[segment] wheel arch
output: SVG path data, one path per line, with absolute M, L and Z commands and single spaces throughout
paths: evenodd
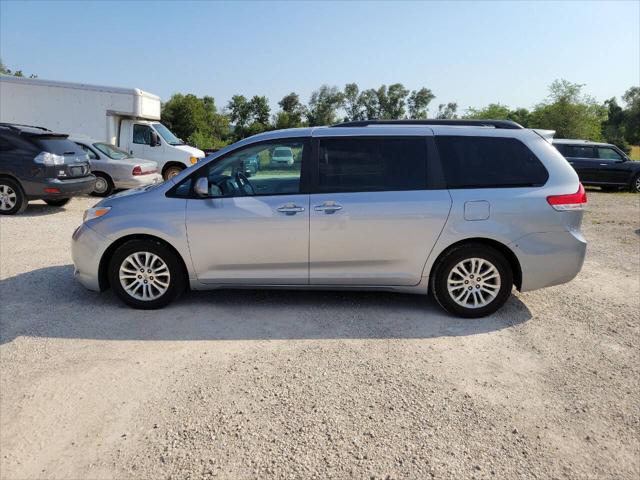
M 451 244 L 440 253 L 430 267 L 429 274 L 430 284 L 433 280 L 435 271 L 443 257 L 447 255 L 452 249 L 468 244 L 481 244 L 492 247 L 501 253 L 508 262 L 511 268 L 513 276 L 513 282 L 517 289 L 520 290 L 522 286 L 522 271 L 520 263 L 516 255 L 513 250 L 503 243 L 496 240 L 483 237 L 473 237 L 464 239 Z
M 182 170 L 186 169 L 187 167 L 184 163 L 177 161 L 168 161 L 163 165 L 162 170 L 162 176 L 164 177 L 167 169 L 173 167 L 178 167 Z
M 14 181 L 15 182 L 19 185 L 22 190 L 23 194 L 24 194 L 24 188 L 22 185 L 22 184 L 19 179 L 15 176 L 11 174 L 4 173 L 0 173 L 0 178 L 2 178 Z
M 99 287 L 101 291 L 109 289 L 110 287 L 108 275 L 109 264 L 111 259 L 117 248 L 131 240 L 145 240 L 158 242 L 173 252 L 179 260 L 187 287 L 188 289 L 189 281 L 189 276 L 185 261 L 182 256 L 175 247 L 165 240 L 156 236 L 148 234 L 132 234 L 119 238 L 109 245 L 103 254 L 99 262 L 98 275 Z

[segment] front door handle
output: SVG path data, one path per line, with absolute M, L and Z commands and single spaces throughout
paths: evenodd
M 324 214 L 331 214 L 342 209 L 342 206 L 335 203 L 335 202 L 331 201 L 327 201 L 320 205 L 314 207 L 315 212 L 316 211 L 322 211 L 326 213 Z
M 278 212 L 284 213 L 287 215 L 294 215 L 297 213 L 304 212 L 306 208 L 290 203 L 292 204 L 287 204 L 282 206 L 278 208 Z
M 600 166 L 606 166 L 609 164 L 605 163 L 600 163 Z

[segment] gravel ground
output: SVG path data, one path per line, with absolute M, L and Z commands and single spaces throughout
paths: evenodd
M 387 293 L 348 293 L 247 291 L 190 293 L 164 311 L 138 312 L 122 306 L 110 292 L 96 295 L 73 282 L 69 238 L 92 199 L 75 199 L 65 208 L 53 208 L 34 202 L 23 216 L 0 219 L 0 477 L 4 479 L 49 478 L 195 478 L 358 478 L 373 479 L 478 478 L 638 479 L 640 475 L 640 195 L 590 193 L 590 203 L 583 227 L 590 246 L 583 272 L 570 284 L 524 294 L 514 293 L 503 310 L 491 317 L 472 321 L 449 318 L 429 298 Z

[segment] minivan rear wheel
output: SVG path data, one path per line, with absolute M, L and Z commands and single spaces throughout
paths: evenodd
M 28 201 L 20 185 L 16 181 L 6 178 L 0 178 L 0 214 L 5 215 L 12 215 L 22 213 L 27 207 Z
M 475 244 L 469 244 L 454 248 L 445 254 L 438 262 L 432 282 L 432 292 L 438 303 L 451 314 L 466 318 L 477 318 L 492 314 L 504 304 L 510 295 L 513 283 L 513 275 L 509 263 L 499 251 L 487 245 Z
M 140 309 L 155 309 L 164 307 L 180 295 L 185 287 L 185 281 L 181 263 L 172 250 L 160 242 L 152 240 L 131 240 L 120 246 L 114 253 L 110 262 L 108 271 L 110 284 L 119 298 L 128 305 Z

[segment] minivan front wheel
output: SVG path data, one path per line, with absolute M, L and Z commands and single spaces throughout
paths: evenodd
M 164 307 L 176 298 L 185 289 L 185 282 L 181 264 L 175 253 L 166 246 L 159 242 L 151 240 L 131 240 L 122 245 L 115 251 L 109 266 L 109 277 L 110 285 L 121 300 L 132 307 L 142 309 L 155 309 Z
M 454 248 L 439 260 L 432 283 L 432 291 L 438 303 L 447 311 L 458 316 L 468 318 L 476 318 L 485 316 L 493 313 L 503 305 L 510 295 L 513 283 L 513 276 L 509 263 L 499 251 L 489 246 L 477 244 L 471 244 Z

